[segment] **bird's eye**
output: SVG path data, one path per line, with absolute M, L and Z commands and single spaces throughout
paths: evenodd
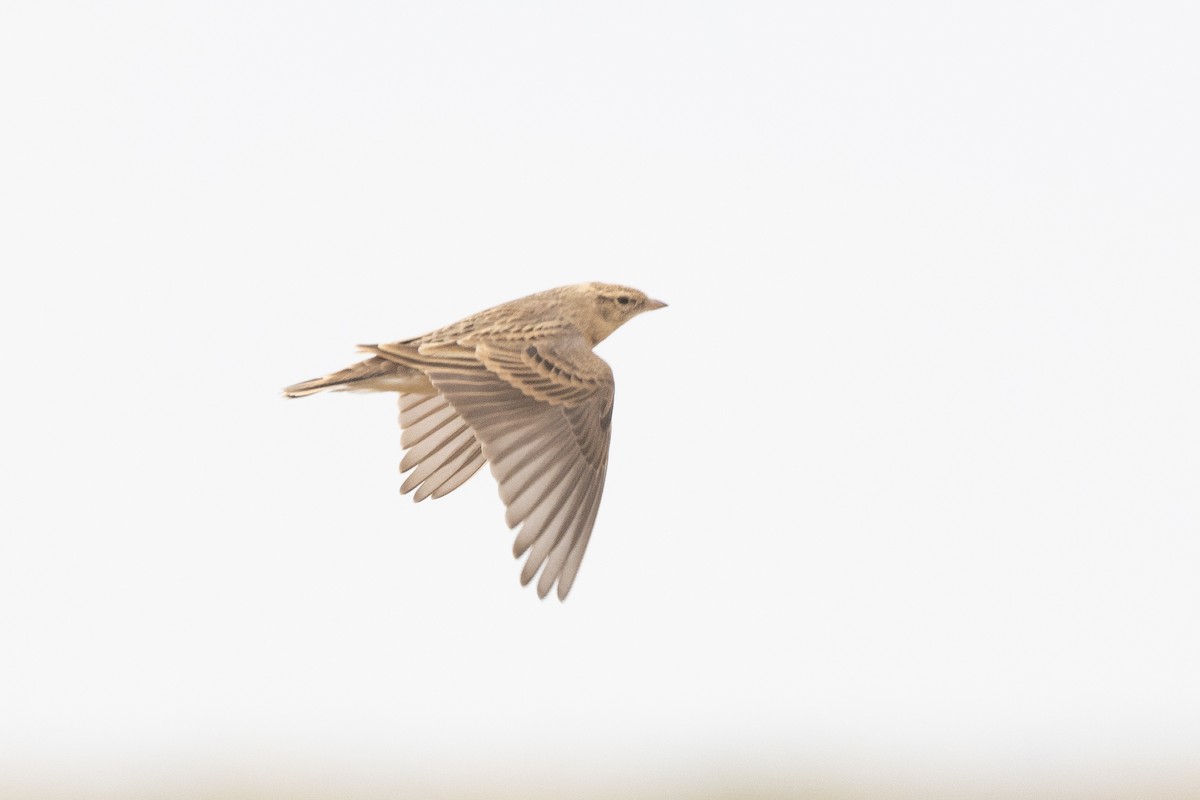
M 628 305 L 631 301 L 631 297 L 624 295 L 620 295 L 622 296 L 617 297 L 617 302 L 622 305 Z

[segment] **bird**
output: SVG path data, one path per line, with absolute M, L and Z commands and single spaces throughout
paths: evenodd
M 525 586 L 539 573 L 537 595 L 543 599 L 556 584 L 558 599 L 565 600 L 574 583 L 596 519 L 606 477 L 614 398 L 613 370 L 592 349 L 633 317 L 667 305 L 631 287 L 595 282 L 558 287 L 498 305 L 421 336 L 392 343 L 357 346 L 371 357 L 333 374 L 285 387 L 283 394 L 290 399 L 330 390 L 398 392 L 403 456 L 399 470 L 407 475 L 399 491 L 413 494 L 414 501 L 443 497 L 467 482 L 486 462 L 498 485 L 509 529 L 520 527 L 513 545 L 514 558 L 528 554 L 519 578 Z

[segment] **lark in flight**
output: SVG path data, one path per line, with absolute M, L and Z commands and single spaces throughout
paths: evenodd
M 543 598 L 557 582 L 557 597 L 564 599 L 572 587 L 596 519 L 606 473 L 614 392 L 612 370 L 591 349 L 636 315 L 666 306 L 635 289 L 611 284 L 589 283 L 551 289 L 492 308 L 422 336 L 394 343 L 359 346 L 372 357 L 333 374 L 287 387 L 284 395 L 297 398 L 328 389 L 399 392 L 401 442 L 406 451 L 399 469 L 409 473 L 400 492 L 415 492 L 414 500 L 442 497 L 460 486 L 486 462 L 497 480 L 509 527 L 521 526 L 514 543 L 514 556 L 529 554 L 520 577 L 524 586 L 541 570 L 536 590 Z

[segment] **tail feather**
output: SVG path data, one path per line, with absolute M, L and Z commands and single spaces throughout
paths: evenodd
M 374 357 L 326 376 L 302 382 L 287 387 L 282 391 L 286 397 L 293 398 L 306 396 L 325 390 L 340 391 L 344 390 L 399 391 L 401 386 L 395 385 L 403 376 L 398 373 L 411 371 L 383 358 Z

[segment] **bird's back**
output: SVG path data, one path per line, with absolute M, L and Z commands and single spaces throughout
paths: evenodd
M 439 347 L 465 341 L 488 340 L 492 341 L 523 340 L 558 334 L 570 326 L 570 315 L 564 315 L 564 291 L 569 287 L 561 287 L 528 296 L 493 307 L 431 332 L 397 343 L 419 347 Z

